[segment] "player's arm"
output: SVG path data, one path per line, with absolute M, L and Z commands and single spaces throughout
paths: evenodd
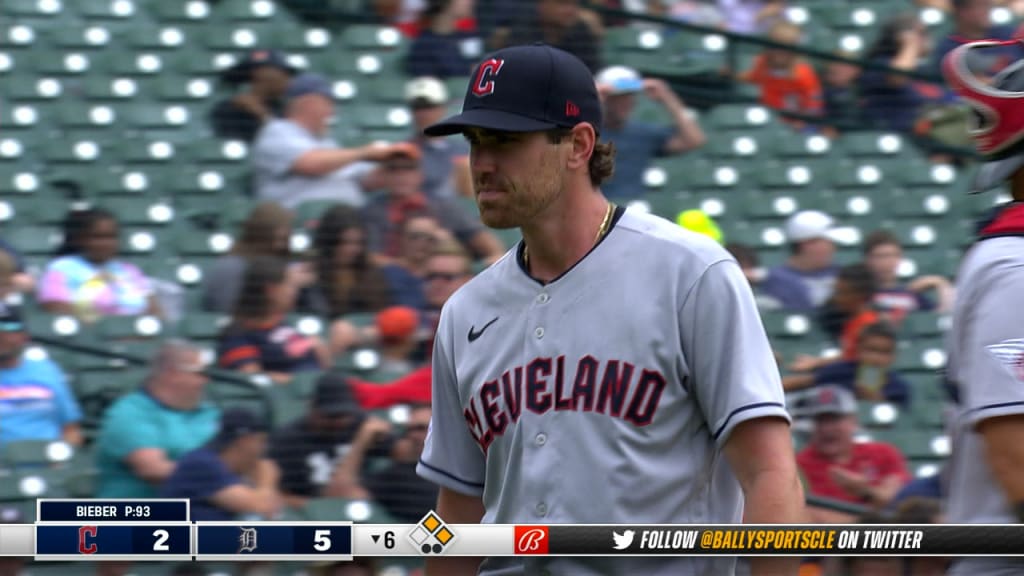
M 752 524 L 799 524 L 807 521 L 804 505 L 804 498 L 795 460 L 789 423 L 780 418 L 766 417 L 744 421 L 734 428 L 724 446 L 724 454 L 743 490 L 745 501 L 745 522 Z M 751 572 L 753 576 L 796 574 L 800 563 L 798 558 L 762 557 L 751 559 Z
M 1024 522 L 1024 474 L 1020 474 L 1024 467 L 1024 413 L 991 418 L 981 421 L 976 427 L 982 438 L 985 447 L 989 465 L 995 478 L 1006 494 L 1008 501 L 1014 504 L 1019 521 Z
M 449 524 L 472 524 L 480 522 L 484 514 L 484 506 L 481 497 L 462 494 L 445 487 L 440 487 L 436 512 Z M 475 576 L 478 572 L 481 559 L 465 557 L 436 557 L 426 559 L 426 576 Z

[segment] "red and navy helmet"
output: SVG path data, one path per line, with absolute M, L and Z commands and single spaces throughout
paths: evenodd
M 988 190 L 1007 180 L 1024 165 L 1024 59 L 1011 63 L 989 79 L 978 75 L 973 64 L 980 61 L 988 61 L 981 54 L 998 50 L 1004 51 L 1016 45 L 1024 47 L 1024 39 L 1006 41 L 986 40 L 967 43 L 956 48 L 944 57 L 942 69 L 943 74 L 949 85 L 973 110 L 973 123 L 969 130 L 977 148 L 987 161 L 982 165 L 972 187 L 972 193 Z

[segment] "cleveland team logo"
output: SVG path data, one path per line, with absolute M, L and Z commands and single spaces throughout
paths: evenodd
M 472 92 L 475 96 L 480 97 L 486 96 L 492 94 L 495 90 L 495 83 L 494 79 L 499 73 L 504 64 L 504 60 L 491 58 L 480 65 L 472 87 Z
M 549 553 L 549 530 L 547 526 L 520 526 L 518 525 L 514 527 L 515 546 L 514 553 L 518 555 L 545 555 Z

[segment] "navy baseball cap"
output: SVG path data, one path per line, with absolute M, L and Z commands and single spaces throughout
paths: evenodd
M 602 113 L 593 75 L 587 66 L 575 56 L 562 50 L 542 44 L 505 47 L 493 53 L 477 65 L 467 88 L 461 113 L 426 128 L 423 133 L 429 136 L 442 136 L 460 133 L 471 127 L 512 132 L 543 131 L 560 127 L 570 128 L 582 122 L 590 123 L 600 133 Z
M 278 68 L 291 75 L 296 73 L 297 69 L 289 63 L 284 54 L 276 50 L 258 49 L 249 52 L 238 62 L 222 72 L 222 77 L 225 81 L 233 83 L 242 83 L 251 80 L 253 70 L 260 67 L 266 66 Z
M 311 73 L 303 73 L 291 79 L 285 93 L 285 99 L 289 100 L 310 94 L 319 94 L 329 99 L 334 99 L 332 88 L 330 82 L 322 76 Z
M 232 408 L 221 414 L 219 429 L 212 442 L 215 447 L 222 448 L 247 435 L 259 433 L 265 433 L 270 431 L 269 423 L 262 417 L 244 408 Z

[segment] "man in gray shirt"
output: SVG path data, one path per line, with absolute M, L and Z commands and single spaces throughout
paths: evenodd
M 255 192 L 258 199 L 275 201 L 288 208 L 293 208 L 304 202 L 314 200 L 332 200 L 357 207 L 365 205 L 364 190 L 374 188 L 375 184 L 371 182 L 376 162 L 386 159 L 394 152 L 388 145 L 369 145 L 356 148 L 342 148 L 328 132 L 329 121 L 336 114 L 330 83 L 323 77 L 312 74 L 302 74 L 291 80 L 285 95 L 286 105 L 284 118 L 272 120 L 261 129 L 255 141 L 252 156 Z

